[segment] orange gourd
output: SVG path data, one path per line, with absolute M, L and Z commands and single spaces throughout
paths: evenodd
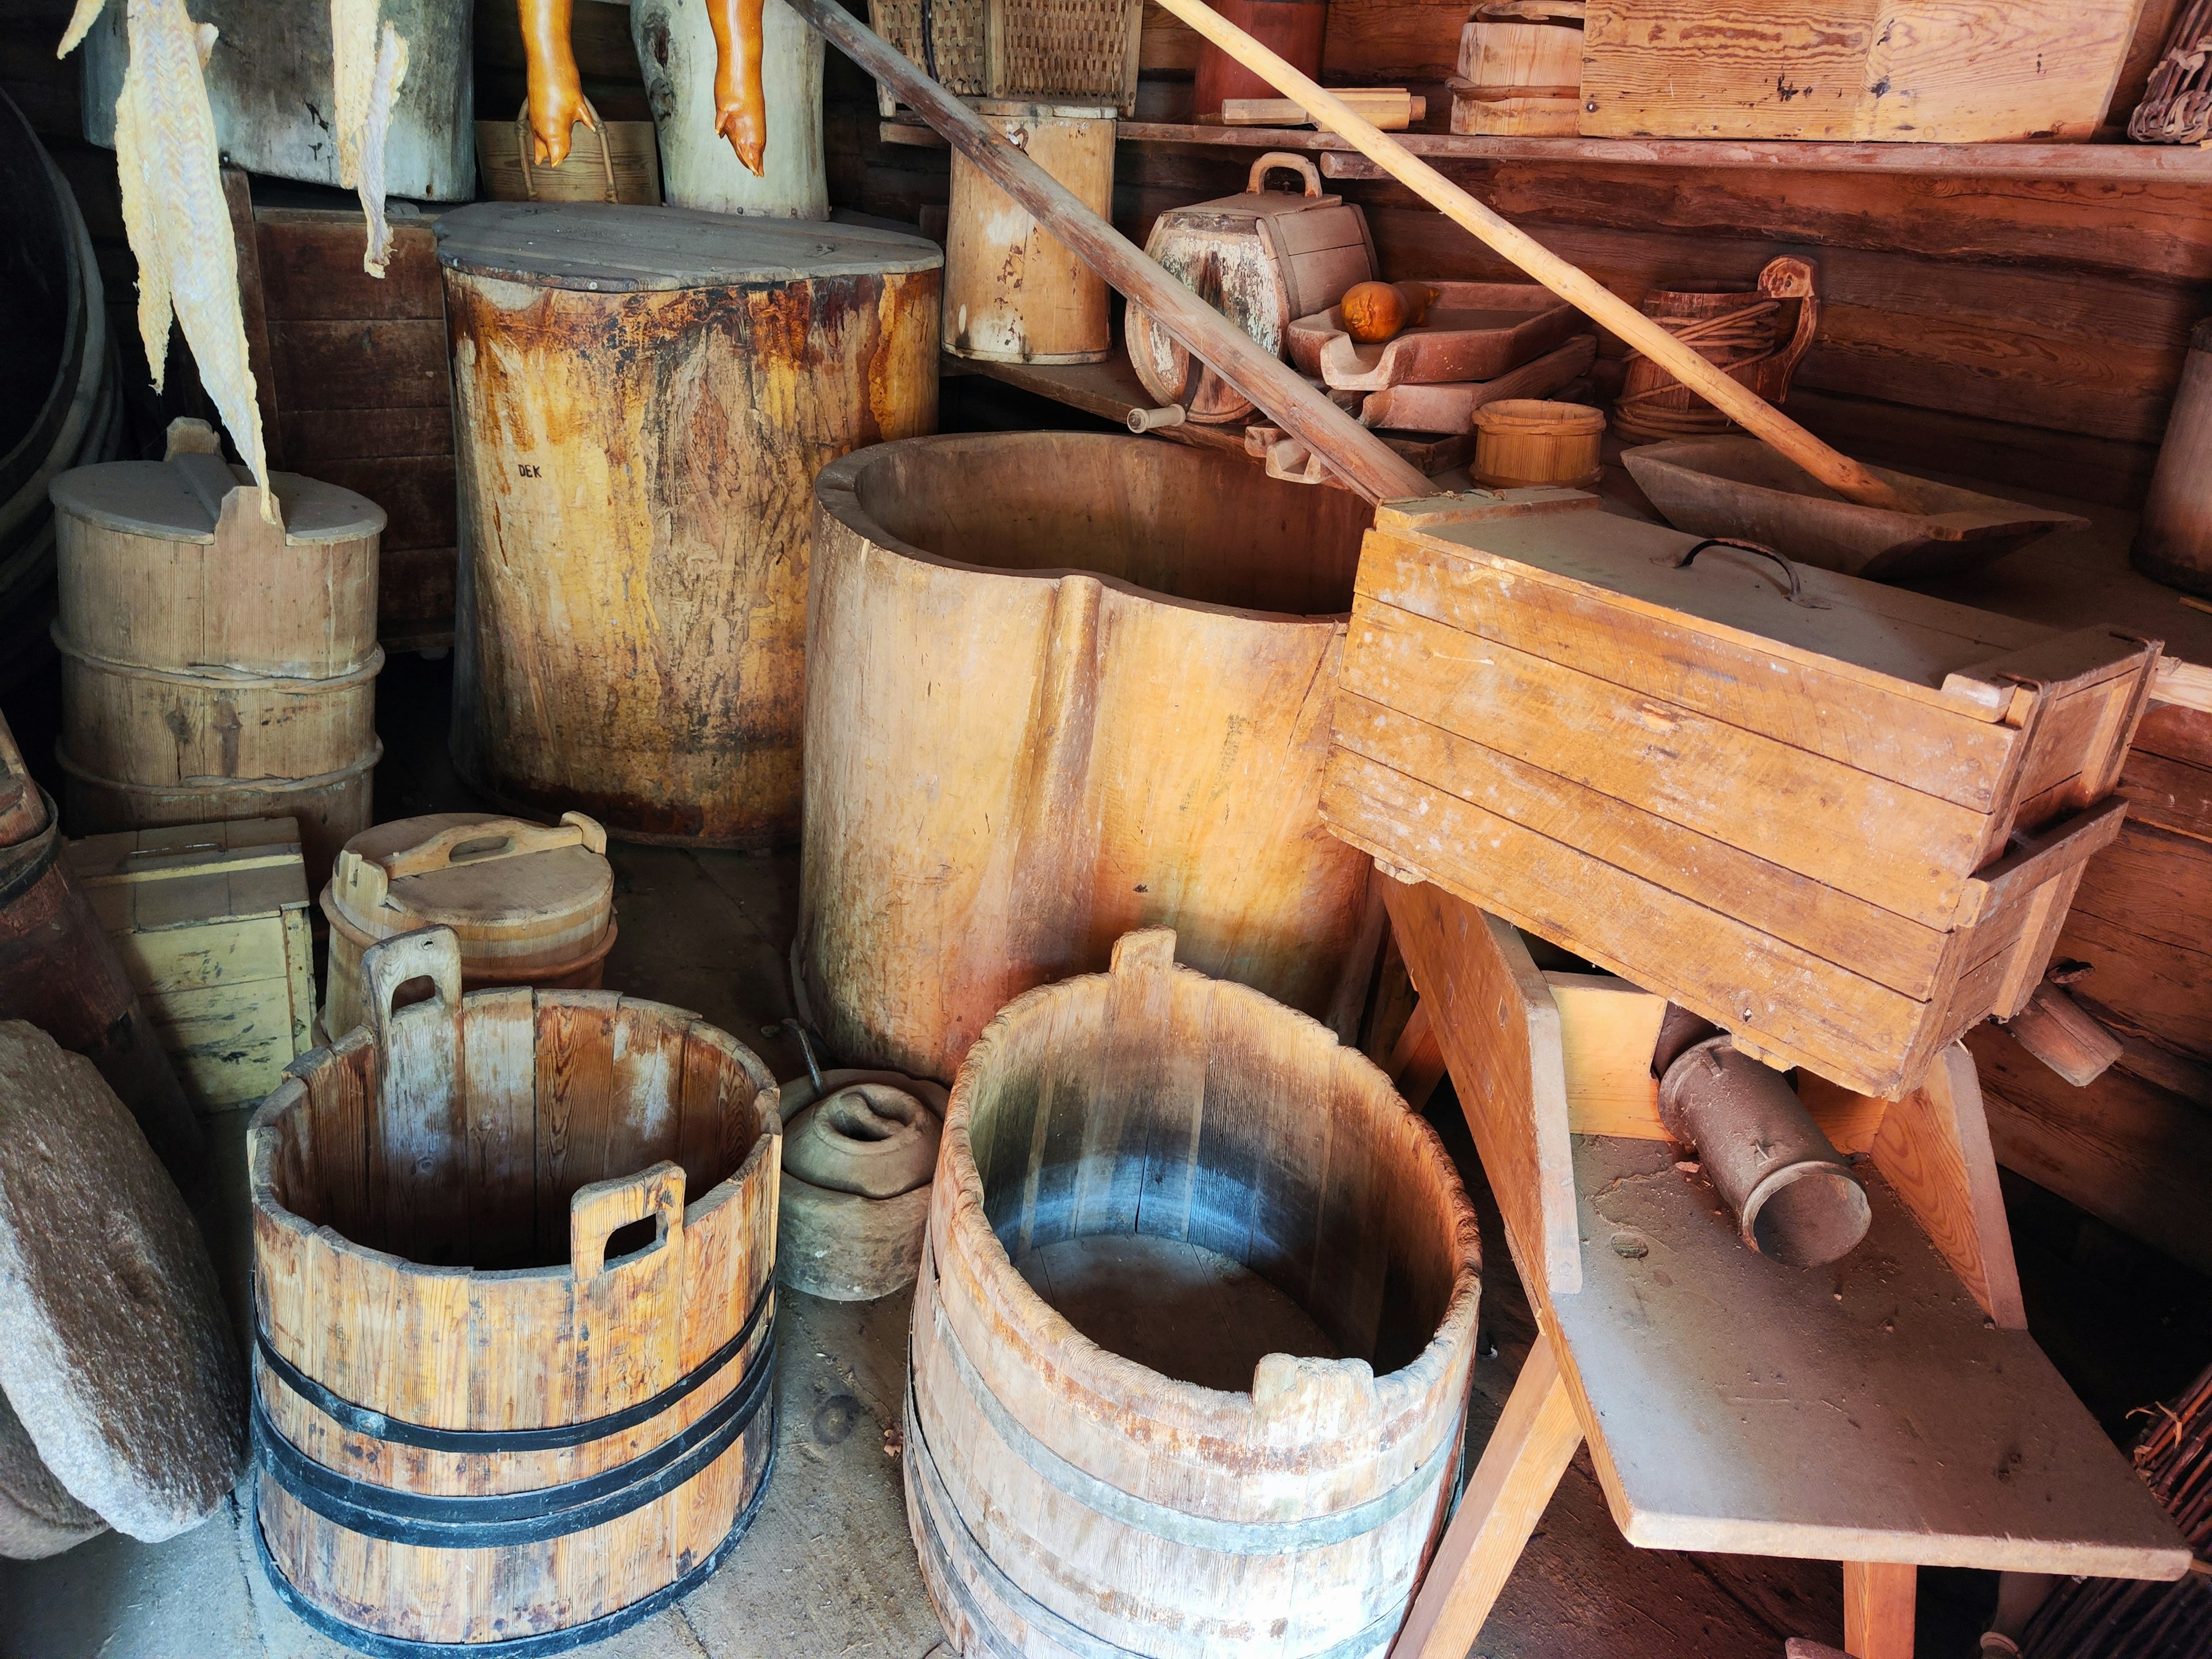
M 1391 339 L 1406 328 L 1421 324 L 1437 291 L 1425 283 L 1409 282 L 1393 283 L 1372 281 L 1358 283 L 1346 292 L 1339 304 L 1346 333 L 1358 343 L 1379 343 Z

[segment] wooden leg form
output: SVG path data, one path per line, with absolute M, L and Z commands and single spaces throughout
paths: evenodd
M 1843 1563 L 1844 1594 L 1845 1650 L 1855 1659 L 1913 1659 L 1917 1567 L 1879 1563 Z
M 1583 1437 L 1582 1429 L 1548 1335 L 1539 1334 L 1391 1651 L 1391 1659 L 1464 1659 Z

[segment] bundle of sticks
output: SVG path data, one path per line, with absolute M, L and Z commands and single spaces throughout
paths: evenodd
M 2144 95 L 2128 122 L 2128 137 L 2142 143 L 2196 143 L 2212 135 L 2212 0 L 2189 0 L 2170 30 L 2161 58 L 2150 74 Z
M 2056 1589 L 2027 1624 L 2019 1644 L 2023 1659 L 2198 1659 L 2212 1650 L 2212 1577 L 2203 1569 L 2212 1551 L 2212 1370 L 2206 1370 L 2174 1405 L 2152 1407 L 2153 1419 L 2133 1451 L 2137 1470 L 2173 1518 L 2198 1558 L 2198 1570 L 2172 1583 L 2089 1579 L 2070 1580 Z

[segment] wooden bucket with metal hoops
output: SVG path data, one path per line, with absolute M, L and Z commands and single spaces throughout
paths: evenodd
M 248 1143 L 255 1243 L 255 1546 L 274 1589 L 310 1626 L 352 1649 L 380 1655 L 448 1654 L 488 1643 L 503 1658 L 566 1650 L 626 1627 L 686 1593 L 726 1558 L 763 1500 L 775 1445 L 773 1259 L 781 1133 L 772 1076 L 752 1053 L 690 1013 L 606 992 L 493 989 L 463 995 L 455 936 L 440 927 L 380 942 L 362 962 L 374 1020 L 303 1060 L 255 1115 Z M 427 1000 L 395 1006 L 419 982 L 433 987 Z

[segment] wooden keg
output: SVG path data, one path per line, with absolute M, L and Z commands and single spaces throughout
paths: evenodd
M 1103 362 L 1114 349 L 1107 283 L 960 153 L 953 152 L 944 284 L 943 337 L 946 351 L 969 358 L 1043 363 Z M 1116 123 L 1112 107 L 985 100 L 977 108 L 987 123 L 1103 218 L 1111 217 Z
M 750 1052 L 688 1012 L 601 991 L 460 990 L 460 957 L 451 930 L 430 929 L 380 942 L 362 962 L 376 1018 L 305 1061 L 254 1116 L 247 1146 L 254 1222 L 256 1545 L 275 1590 L 310 1626 L 351 1648 L 392 1653 L 395 1643 L 489 1644 L 495 1653 L 563 1651 L 642 1619 L 702 1581 L 733 1547 L 765 1492 L 775 1444 L 773 1265 L 780 1133 L 772 1076 Z M 394 1010 L 394 994 L 417 975 L 434 981 L 431 999 Z
M 1275 483 L 1241 458 L 1119 434 L 1020 433 L 939 437 L 875 447 L 829 467 L 819 478 L 808 641 L 805 835 L 794 963 L 811 1022 L 852 1060 L 945 1081 L 999 1006 L 1030 987 L 1103 965 L 1115 938 L 1139 925 L 1175 925 L 1194 963 L 1253 985 L 1349 1033 L 1369 977 L 1369 861 L 1319 830 L 1318 793 L 1366 505 L 1350 493 Z
M 459 771 L 491 799 L 550 813 L 577 807 L 630 839 L 729 846 L 787 844 L 798 836 L 809 486 L 823 465 L 855 449 L 933 428 L 942 254 L 932 243 L 882 230 L 592 204 L 478 204 L 441 218 L 464 526 L 452 750 Z
M 612 909 L 613 879 L 602 827 L 582 813 L 568 812 L 556 827 L 456 811 L 380 823 L 353 838 L 340 854 L 319 902 L 331 930 L 323 1023 L 325 1033 L 341 1034 L 369 1017 L 361 1001 L 359 967 L 363 953 L 380 939 L 433 925 L 448 927 L 457 935 L 465 991 L 503 985 L 596 990 L 617 935 Z
M 1578 131 L 1585 0 L 1480 0 L 1462 30 L 1455 76 L 1448 83 L 1454 98 L 1450 130 L 1456 133 L 1498 136 L 1572 136 Z
M 927 1584 L 954 1647 L 962 1653 L 1048 1659 L 1379 1658 L 1389 1650 L 1452 1499 L 1476 1333 L 1480 1259 L 1474 1217 L 1441 1142 L 1374 1066 L 1320 1026 L 1247 988 L 1175 966 L 1173 933 L 1147 929 L 1118 942 L 1109 970 L 1031 992 L 1002 1011 L 965 1059 L 952 1093 L 914 1314 L 905 1462 L 908 1515 Z
M 52 486 L 58 536 L 59 613 L 52 635 L 64 659 L 63 767 L 71 830 L 79 835 L 168 824 L 288 816 L 298 819 L 310 882 L 321 880 L 343 841 L 372 820 L 371 771 L 381 752 L 374 726 L 374 683 L 384 659 L 376 639 L 378 556 L 384 511 L 352 490 L 282 472 L 273 475 L 282 524 L 263 519 L 258 489 L 214 452 L 214 433 L 195 421 L 178 423 L 167 460 L 111 462 L 65 472 Z
M 1648 290 L 1642 310 L 1771 404 L 1785 401 L 1794 372 L 1816 337 L 1819 316 L 1816 268 L 1809 260 L 1784 255 L 1768 263 L 1752 289 L 1692 288 Z M 1736 429 L 1728 417 L 1652 360 L 1632 349 L 1612 416 L 1614 430 L 1625 441 L 1638 442 L 1722 434 Z
M 2132 563 L 2148 576 L 2196 593 L 2212 595 L 2212 501 L 2209 501 L 2205 479 L 2212 470 L 2212 319 L 2193 328 L 2172 410 L 2131 550 Z
M 1509 398 L 1482 404 L 1471 417 L 1477 434 L 1473 476 L 1486 489 L 1504 489 L 1552 485 L 1588 489 L 1598 483 L 1602 475 L 1601 452 L 1606 422 L 1604 411 L 1587 405 L 1539 399 Z
M 715 126 L 714 78 L 717 61 L 708 7 L 684 0 L 632 0 L 630 26 L 658 134 L 666 200 L 671 205 L 726 213 L 826 220 L 830 213 L 823 134 L 823 40 L 787 6 L 767 4 L 762 11 L 762 80 L 768 125 L 762 175 L 752 174 Z

